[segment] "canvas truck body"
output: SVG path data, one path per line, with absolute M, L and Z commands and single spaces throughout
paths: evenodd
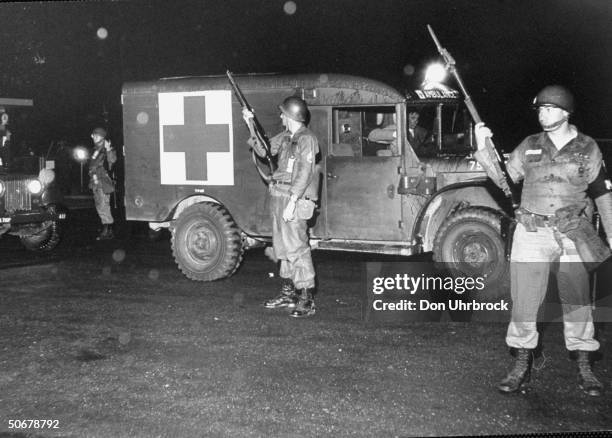
M 301 96 L 308 103 L 310 114 L 309 127 L 319 140 L 320 200 L 310 228 L 311 245 L 315 248 L 407 255 L 435 249 L 444 250 L 444 238 L 438 233 L 453 214 L 478 207 L 487 212 L 484 223 L 494 231 L 472 233 L 467 242 L 450 242 L 458 267 L 480 269 L 499 256 L 500 229 L 493 222 L 503 215 L 503 209 L 484 173 L 470 156 L 471 124 L 468 120 L 449 137 L 442 119 L 444 108 L 450 105 L 460 106 L 456 95 L 424 95 L 415 99 L 379 82 L 359 77 L 333 74 L 309 75 L 244 75 L 235 79 L 269 138 L 282 130 L 278 106 L 288 96 Z M 240 263 L 243 249 L 271 240 L 271 220 L 267 188 L 254 164 L 264 167 L 266 162 L 255 158 L 247 145 L 249 132 L 242 118 L 241 108 L 226 77 L 165 78 L 157 81 L 124 84 L 123 92 L 126 190 L 125 201 L 127 220 L 148 221 L 152 228 L 169 227 L 172 232 L 172 247 L 177 264 L 188 277 L 198 280 L 212 280 L 232 274 Z M 421 108 L 434 107 L 430 140 L 436 153 L 426 157 L 417 156 L 407 139 L 406 113 L 415 106 Z M 394 126 L 394 145 L 369 141 L 368 137 L 374 129 L 383 128 L 385 119 Z M 445 147 L 449 141 L 464 148 L 461 154 L 446 152 Z M 484 222 L 477 217 L 468 224 Z

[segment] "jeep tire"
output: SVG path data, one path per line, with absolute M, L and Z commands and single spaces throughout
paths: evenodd
M 234 273 L 240 264 L 243 252 L 242 242 L 239 229 L 228 211 L 221 205 L 209 202 L 204 202 L 192 205 L 182 211 L 172 227 L 172 237 L 171 241 L 173 256 L 180 270 L 190 279 L 200 281 L 211 281 L 227 277 Z
M 50 221 L 49 227 L 48 226 L 37 233 L 30 235 L 24 235 L 20 236 L 20 240 L 23 246 L 28 250 L 38 252 L 47 252 L 53 250 L 58 244 L 60 240 L 59 224 L 55 221 Z
M 484 301 L 490 301 L 508 294 L 509 266 L 505 256 L 505 243 L 502 238 L 501 231 L 503 214 L 489 207 L 467 207 L 456 212 L 447 218 L 440 227 L 433 244 L 434 259 L 440 267 L 448 269 L 452 275 L 459 276 L 480 277 L 484 278 L 485 288 L 481 291 L 476 290 L 472 298 L 480 298 Z

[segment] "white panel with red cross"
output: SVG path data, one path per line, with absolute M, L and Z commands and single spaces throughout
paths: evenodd
M 160 168 L 161 184 L 168 185 L 234 185 L 231 90 L 210 90 L 207 91 L 159 93 Z

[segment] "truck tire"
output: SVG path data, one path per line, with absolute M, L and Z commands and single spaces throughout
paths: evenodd
M 481 297 L 485 302 L 508 295 L 509 264 L 505 256 L 505 243 L 502 238 L 501 231 L 501 226 L 503 214 L 496 210 L 486 207 L 467 207 L 456 212 L 446 219 L 439 229 L 433 244 L 434 259 L 439 267 L 445 267 L 454 276 L 480 277 L 484 278 L 485 288 L 481 291 L 476 289 L 473 294 L 473 298 Z
M 221 205 L 209 202 L 204 202 L 191 205 L 180 214 L 172 229 L 172 237 L 171 241 L 173 256 L 180 270 L 190 279 L 198 281 L 212 281 L 230 276 L 236 271 L 242 259 L 243 250 L 240 232 L 229 212 Z
M 52 250 L 57 246 L 60 241 L 59 225 L 56 221 L 52 221 L 50 225 L 36 234 L 20 236 L 20 240 L 23 246 L 28 250 L 38 252 L 47 252 Z

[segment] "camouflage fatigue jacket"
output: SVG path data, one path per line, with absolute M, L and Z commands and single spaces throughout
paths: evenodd
M 602 155 L 596 142 L 590 137 L 578 132 L 576 137 L 558 150 L 544 131 L 526 138 L 520 144 L 511 154 L 506 166 L 509 174 L 514 182 L 524 181 L 521 199 L 521 206 L 534 213 L 545 215 L 553 215 L 557 209 L 573 205 L 586 205 L 588 185 L 596 179 L 602 166 Z M 500 176 L 496 175 L 490 163 L 492 159 L 485 151 L 478 151 L 475 156 L 485 169 L 493 181 L 499 181 Z

